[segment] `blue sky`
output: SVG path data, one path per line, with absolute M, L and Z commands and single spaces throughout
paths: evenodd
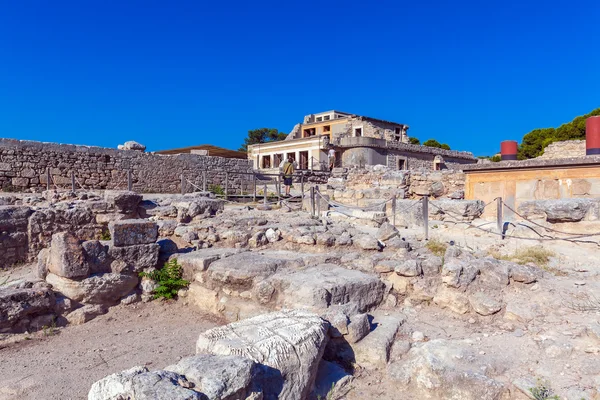
M 497 153 L 501 139 L 519 139 L 532 128 L 556 126 L 600 106 L 600 61 L 598 21 L 600 14 L 599 1 L 375 1 L 296 2 L 242 1 L 132 1 L 124 0 L 32 1 L 3 1 L 0 10 L 0 137 L 115 147 L 126 140 L 136 140 L 155 150 L 207 143 L 237 149 L 250 128 L 271 127 L 288 132 L 306 114 L 334 109 L 410 124 L 409 135 L 448 143 L 454 149 L 471 151 L 478 155 Z

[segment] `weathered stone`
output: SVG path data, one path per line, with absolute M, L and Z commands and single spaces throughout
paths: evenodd
M 194 384 L 193 390 L 203 393 L 209 399 L 245 399 L 252 393 L 252 380 L 257 371 L 258 366 L 254 362 L 249 359 L 233 355 L 229 356 L 222 355 L 218 356 L 209 354 L 203 354 L 182 358 L 177 364 L 166 367 L 165 370 L 174 372 L 180 375 L 185 376 L 188 381 Z
M 234 255 L 222 260 L 215 261 L 208 267 L 208 273 L 211 279 L 221 284 L 238 285 L 241 287 L 249 287 L 255 278 L 265 278 L 273 274 L 283 263 L 283 261 L 263 256 L 258 254 L 246 252 Z
M 500 400 L 506 398 L 508 390 L 503 384 L 484 375 L 469 361 L 476 357 L 466 343 L 437 339 L 413 346 L 401 360 L 395 362 L 388 367 L 388 373 L 392 379 L 410 388 L 417 398 L 478 400 Z
M 535 318 L 536 314 L 532 307 L 528 304 L 524 304 L 520 302 L 516 301 L 509 301 L 506 305 L 504 319 L 510 321 L 515 321 L 523 323 L 527 323 Z
M 399 264 L 395 261 L 391 260 L 381 260 L 377 262 L 376 261 L 374 269 L 376 273 L 386 273 L 393 272 L 396 267 Z
M 78 281 L 68 279 L 49 273 L 45 280 L 52 285 L 54 290 L 75 301 L 93 304 L 116 304 L 120 298 L 128 294 L 134 289 L 138 282 L 138 277 L 124 274 L 108 273 L 93 275 L 85 279 Z
M 390 350 L 400 326 L 405 322 L 406 318 L 403 314 L 394 314 L 386 315 L 381 312 L 374 312 L 372 324 L 376 327 L 367 336 L 353 346 L 356 362 L 363 367 L 376 368 L 385 366 L 389 360 Z
M 196 273 L 206 271 L 211 264 L 219 259 L 228 257 L 232 255 L 241 253 L 244 250 L 231 248 L 211 248 L 207 249 L 203 249 L 191 252 L 172 255 L 169 259 L 177 259 L 177 262 L 182 266 L 184 279 L 191 280 L 195 278 Z
M 435 256 L 430 256 L 421 262 L 422 273 L 427 276 L 435 275 L 439 274 L 441 270 L 443 265 L 443 261 L 441 257 Z
M 48 261 L 50 252 L 49 249 L 42 249 L 39 253 L 37 258 L 36 271 L 36 276 L 40 279 L 45 279 L 48 273 Z
M 528 284 L 531 283 L 536 282 L 541 275 L 541 272 L 537 268 L 529 266 L 511 263 L 510 267 L 510 277 L 515 281 L 524 283 Z
M 112 242 L 117 247 L 145 244 L 150 244 L 156 242 L 158 235 L 158 228 L 155 222 L 139 219 L 140 220 L 130 219 L 108 223 Z
M 125 396 L 130 395 L 132 390 L 131 385 L 131 381 L 134 376 L 145 372 L 149 372 L 147 368 L 138 366 L 121 372 L 110 375 L 94 383 L 91 388 L 88 394 L 88 400 L 114 400 L 120 398 L 126 398 Z
M 103 243 L 97 240 L 93 240 L 91 241 L 86 241 L 82 243 L 82 247 L 85 259 L 91 274 L 95 273 L 110 272 L 110 266 L 113 259 L 109 253 L 109 247 L 107 243 Z
M 394 268 L 395 273 L 401 276 L 410 277 L 418 276 L 422 273 L 420 260 L 416 260 L 407 260 L 403 261 L 396 265 L 395 270 Z
M 192 304 L 196 305 L 199 309 L 209 313 L 216 314 L 221 310 L 221 306 L 219 302 L 218 292 L 206 288 L 197 283 L 191 283 L 188 289 L 187 297 Z
M 67 278 L 80 278 L 88 276 L 90 272 L 90 268 L 85 261 L 83 250 L 77 238 L 69 232 L 53 234 L 48 261 L 48 270 L 56 275 Z
M 335 243 L 335 236 L 331 234 L 326 232 L 327 233 L 320 233 L 316 234 L 316 243 L 317 245 L 329 247 L 334 245 Z
M 103 386 L 106 390 L 116 394 L 114 397 L 96 397 L 96 391 L 92 396 L 92 391 L 88 394 L 88 400 L 104 400 L 123 399 L 150 400 L 157 399 L 180 400 L 203 400 L 208 398 L 202 394 L 191 389 L 192 385 L 184 376 L 168 371 L 161 370 L 149 372 L 145 369 L 139 369 L 130 374 L 132 370 L 125 371 L 130 375 L 125 380 L 121 377 L 114 379 L 114 374 L 96 383 L 103 382 Z M 117 391 L 116 388 L 127 389 L 126 391 Z M 97 390 L 93 386 L 91 390 Z
M 361 249 L 366 250 L 379 250 L 380 246 L 379 242 L 376 238 L 369 235 L 361 235 L 353 238 L 353 243 L 358 247 Z
M 319 365 L 313 391 L 311 398 L 322 399 L 326 399 L 328 395 L 330 398 L 341 399 L 344 394 L 349 390 L 348 387 L 354 378 L 351 375 L 338 365 L 334 363 L 322 360 Z
M 509 284 L 509 271 L 510 273 L 509 263 L 503 262 L 490 257 L 479 260 L 480 265 L 480 274 L 478 281 L 487 286 L 494 288 L 502 288 Z
M 448 286 L 456 288 L 460 286 L 460 277 L 462 273 L 465 266 L 464 262 L 455 258 L 451 258 L 444 263 L 441 272 L 442 278 L 442 282 Z
M 386 275 L 385 279 L 392 285 L 392 289 L 401 294 L 406 294 L 410 283 L 410 279 L 406 277 L 397 275 L 395 272 L 390 274 Z
M 364 314 L 359 314 L 352 316 L 347 328 L 348 330 L 347 341 L 352 344 L 357 342 L 364 338 L 370 331 L 371 326 L 369 320 L 368 316 L 365 312 Z
M 122 146 L 121 150 L 134 150 L 144 152 L 146 148 L 146 146 L 135 141 L 126 141 Z
M 466 295 L 462 293 L 453 290 L 447 289 L 442 289 L 438 291 L 433 299 L 434 303 L 443 308 L 447 308 L 456 313 L 461 314 L 466 314 L 469 310 L 469 301 Z
M 128 214 L 136 213 L 139 205 L 142 200 L 143 196 L 134 192 L 126 191 L 105 191 L 105 200 L 110 203 L 114 205 L 116 209 L 119 213 Z
M 73 325 L 79 325 L 89 321 L 100 315 L 106 314 L 107 310 L 103 305 L 85 305 L 80 308 L 73 311 L 66 315 L 66 318 L 69 323 Z
M 279 231 L 272 228 L 270 228 L 266 230 L 265 234 L 269 243 L 274 243 L 280 240 L 281 236 L 281 234 Z
M 40 315 L 52 313 L 54 310 L 56 300 L 54 294 L 51 290 L 26 289 L 0 288 L 0 333 L 9 332 L 24 332 L 28 327 L 28 319 Z
M 266 398 L 293 399 L 303 399 L 307 397 L 315 380 L 317 369 L 327 341 L 328 324 L 316 315 L 300 310 L 292 310 L 270 313 L 209 330 L 200 335 L 196 345 L 196 353 L 201 354 L 238 355 L 269 367 L 263 370 L 259 383 Z
M 292 308 L 299 307 L 308 307 L 318 310 L 323 310 L 332 305 L 339 305 L 349 303 L 356 303 L 359 311 L 363 312 L 381 303 L 385 289 L 384 283 L 377 278 L 358 271 L 350 270 L 331 264 L 323 264 L 296 271 L 287 271 L 276 274 L 270 279 L 285 289 L 280 296 L 283 306 Z
M 108 253 L 111 259 L 120 261 L 118 268 L 111 265 L 111 271 L 117 273 L 137 273 L 146 268 L 156 267 L 158 263 L 160 251 L 160 245 L 156 243 L 147 244 L 133 245 L 125 247 L 118 247 L 111 244 L 108 247 Z
M 494 299 L 482 292 L 476 292 L 469 297 L 470 304 L 474 311 L 479 314 L 485 316 L 491 315 L 501 310 L 502 304 L 498 301 Z
M 396 227 L 388 222 L 384 222 L 380 227 L 377 232 L 376 234 L 376 238 L 381 241 L 385 242 L 399 235 L 399 233 Z

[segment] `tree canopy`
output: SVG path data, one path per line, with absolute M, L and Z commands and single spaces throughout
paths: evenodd
M 279 141 L 284 140 L 287 136 L 287 134 L 278 130 L 274 128 L 259 128 L 261 129 L 249 130 L 248 133 L 248 137 L 244 139 L 244 142 L 238 151 L 247 152 L 248 146 L 261 143 L 265 143 L 275 141 Z
M 542 155 L 546 147 L 553 142 L 569 140 L 581 140 L 585 139 L 585 121 L 588 117 L 593 116 L 600 115 L 600 107 L 585 115 L 576 117 L 570 122 L 564 124 L 557 128 L 547 128 L 535 129 L 523 136 L 522 141 L 518 149 L 518 159 L 524 159 L 534 158 Z
M 409 143 L 412 144 L 416 145 L 420 145 L 420 140 L 418 138 L 414 137 L 409 137 Z
M 437 140 L 433 139 L 429 139 L 423 143 L 423 146 L 438 148 L 444 149 L 447 150 L 451 150 L 450 146 L 449 145 L 444 143 L 444 144 L 439 143 Z

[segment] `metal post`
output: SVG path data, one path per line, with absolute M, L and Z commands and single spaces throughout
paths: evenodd
M 428 231 L 429 223 L 428 219 L 429 215 L 428 210 L 428 196 L 424 196 L 422 199 L 423 204 L 422 205 L 423 210 L 424 232 L 425 236 L 425 240 L 428 240 Z
M 51 168 L 47 167 L 46 176 L 47 174 L 47 190 L 50 190 L 51 186 L 51 178 L 50 169 Z
M 207 175 L 205 170 L 204 169 L 202 176 L 203 174 L 203 191 L 206 192 L 207 190 Z
M 311 216 L 314 216 L 315 214 L 315 189 L 316 188 L 312 187 L 310 189 L 310 194 L 311 212 Z
M 315 191 L 317 210 L 317 218 L 320 218 L 321 214 L 321 199 L 319 186 L 318 185 L 315 187 Z
M 276 184 L 277 190 L 277 194 L 278 200 L 281 196 L 281 177 L 280 174 L 277 178 L 277 182 Z
M 503 233 L 503 201 L 501 197 L 496 198 L 497 214 L 497 228 L 499 233 Z
M 301 173 L 301 199 L 305 198 L 304 197 L 304 175 L 305 174 Z
M 256 202 L 257 187 L 256 184 L 256 175 L 257 174 L 253 173 L 253 202 Z
M 76 189 L 75 180 L 75 174 L 73 170 L 71 172 L 71 178 L 72 190 L 74 193 Z
M 226 201 L 228 198 L 228 172 L 225 172 L 225 188 L 224 190 L 225 194 L 224 194 Z
M 181 183 L 181 194 L 185 194 L 185 179 L 183 174 L 180 175 Z
M 395 227 L 396 223 L 396 204 L 397 198 L 395 194 L 392 199 L 392 223 Z
M 127 171 L 127 185 L 128 191 L 132 191 L 133 190 L 132 179 L 132 172 L 129 168 Z M 183 184 L 184 183 L 182 179 L 182 186 Z M 183 174 L 182 177 L 183 179 Z
M 264 193 L 263 191 L 264 199 L 264 204 L 266 207 L 267 203 L 267 184 L 264 184 Z

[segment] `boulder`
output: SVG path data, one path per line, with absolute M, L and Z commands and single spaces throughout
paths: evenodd
M 426 276 L 436 275 L 440 273 L 443 265 L 443 261 L 441 257 L 435 256 L 429 256 L 421 262 L 422 273 Z
M 384 222 L 380 227 L 375 235 L 378 240 L 385 242 L 399 235 L 399 231 L 398 230 L 395 226 L 388 222 Z
M 482 292 L 476 292 L 469 297 L 469 301 L 471 306 L 475 312 L 481 315 L 486 316 L 491 315 L 496 313 L 502 309 L 502 303 Z
M 353 238 L 353 243 L 358 247 L 363 250 L 378 250 L 380 249 L 380 245 L 378 240 L 374 237 L 369 235 L 361 235 Z
M 117 212 L 124 214 L 133 214 L 137 213 L 138 208 L 144 196 L 131 191 L 127 191 L 107 190 L 104 194 L 105 201 L 110 204 L 114 205 Z
M 78 281 L 65 278 L 49 273 L 45 280 L 52 285 L 54 290 L 69 298 L 74 301 L 92 304 L 116 304 L 120 298 L 128 294 L 137 286 L 138 282 L 137 276 L 114 273 L 106 273 L 93 275 L 85 279 Z
M 73 325 L 79 325 L 89 321 L 100 315 L 107 314 L 107 309 L 102 305 L 84 305 L 84 306 L 73 311 L 66 315 L 66 318 L 69 323 Z
M 508 390 L 502 383 L 482 374 L 477 364 L 471 363 L 477 356 L 468 343 L 439 339 L 421 343 L 415 344 L 402 359 L 391 364 L 388 368 L 388 373 L 391 378 L 409 389 L 415 398 L 478 400 L 499 400 L 507 398 Z
M 369 334 L 371 326 L 369 320 L 368 315 L 365 313 L 361 314 L 357 314 L 352 316 L 350 322 L 347 327 L 348 333 L 346 337 L 347 341 L 352 344 L 359 341 Z
M 90 272 L 89 266 L 85 261 L 83 250 L 78 239 L 72 234 L 67 232 L 53 234 L 51 243 L 50 252 L 48 259 L 48 271 L 54 274 L 66 278 L 78 278 L 87 277 Z
M 252 360 L 235 355 L 219 356 L 208 354 L 202 354 L 183 358 L 177 364 L 166 367 L 165 370 L 173 372 L 186 377 L 188 381 L 194 384 L 193 389 L 205 395 L 210 399 L 246 399 L 252 392 L 252 381 L 256 374 L 258 367 Z
M 281 232 L 272 228 L 268 228 L 265 233 L 266 236 L 269 243 L 274 243 L 280 240 L 281 236 Z
M 490 257 L 478 260 L 479 265 L 480 275 L 478 279 L 479 282 L 491 288 L 497 288 L 501 289 L 509 284 L 510 267 L 511 263 L 494 259 Z
M 319 363 L 327 341 L 328 324 L 317 315 L 301 310 L 290 310 L 266 314 L 211 329 L 200 335 L 196 345 L 197 354 L 238 355 L 263 365 L 259 382 L 265 398 L 292 399 L 306 399 L 314 383 Z
M 140 219 L 128 219 L 109 223 L 109 229 L 110 231 L 112 244 L 117 247 L 131 246 L 133 245 L 148 244 L 155 243 L 158 236 L 158 228 L 156 222 Z
M 146 148 L 146 146 L 135 141 L 126 141 L 122 146 L 120 149 L 125 150 L 132 150 L 144 152 Z
M 45 280 L 46 276 L 48 273 L 48 262 L 50 251 L 46 248 L 40 251 L 37 257 L 36 272 L 36 276 L 37 278 Z
M 397 275 L 408 277 L 412 277 L 421 275 L 422 271 L 421 266 L 421 260 L 407 260 L 403 261 L 396 265 L 394 270 Z
M 40 315 L 51 314 L 54 310 L 56 299 L 54 293 L 50 290 L 45 289 L 23 288 L 19 289 L 13 288 L 4 288 L 0 287 L 0 333 L 9 332 L 22 332 L 27 330 L 30 320 L 35 317 Z
M 452 311 L 459 314 L 464 314 L 468 312 L 470 303 L 466 295 L 460 292 L 455 291 L 450 289 L 445 288 L 439 290 L 436 294 L 433 299 L 434 303 L 443 308 L 447 308 Z
M 515 281 L 524 283 L 529 284 L 535 282 L 540 278 L 542 274 L 540 270 L 534 267 L 525 265 L 520 265 L 515 263 L 511 263 L 509 267 L 510 269 L 509 273 L 511 278 Z

